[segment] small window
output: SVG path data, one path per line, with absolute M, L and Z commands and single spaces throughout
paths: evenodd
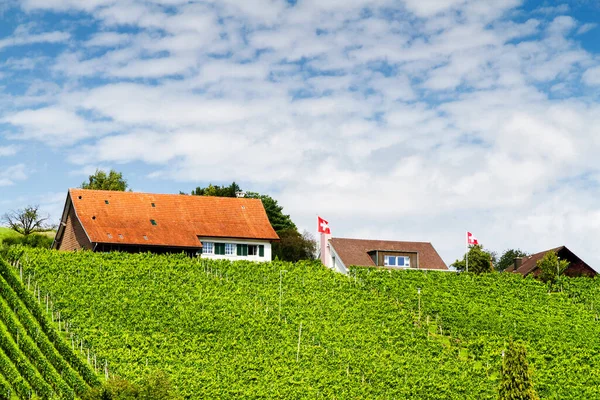
M 107 200 L 105 200 L 105 204 L 108 205 L 109 203 L 109 201 Z
M 248 256 L 258 256 L 258 246 L 256 245 L 248 245 Z
M 236 251 L 236 246 L 235 244 L 227 243 L 225 245 L 225 255 L 234 255 Z
M 156 226 L 157 224 L 157 222 L 153 219 L 150 220 L 150 221 L 152 225 Z
M 202 254 L 214 254 L 214 246 L 213 242 L 202 242 Z
M 396 257 L 394 256 L 384 256 L 384 265 L 387 266 L 396 266 Z
M 117 235 L 119 236 L 119 239 L 124 239 L 124 236 L 121 234 Z
M 108 233 L 107 232 L 107 237 L 110 239 L 112 239 L 112 234 Z
M 82 198 L 82 196 L 78 196 L 78 199 L 81 200 Z
M 217 255 L 225 255 L 225 244 L 223 243 L 214 243 L 214 254 Z
M 151 203 L 152 208 L 153 207 L 157 207 L 155 205 L 155 203 Z
M 145 235 L 143 236 L 144 240 L 146 240 L 147 242 L 148 238 L 146 235 Z

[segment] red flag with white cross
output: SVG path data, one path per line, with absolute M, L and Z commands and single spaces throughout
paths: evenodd
M 318 217 L 318 232 L 321 233 L 327 234 L 331 234 L 331 231 L 329 227 L 328 221 L 325 220 L 319 216 Z
M 470 232 L 467 232 L 467 245 L 471 246 L 472 245 L 477 245 L 479 244 L 477 238 L 473 236 L 474 235 Z

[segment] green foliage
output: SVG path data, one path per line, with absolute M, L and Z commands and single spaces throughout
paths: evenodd
M 88 181 L 81 184 L 82 189 L 102 190 L 119 191 L 126 191 L 128 188 L 128 183 L 123 177 L 122 173 L 116 171 L 111 169 L 108 175 L 105 171 L 97 169 L 94 174 L 88 177 Z
M 177 400 L 181 398 L 175 391 L 169 377 L 164 371 L 158 370 L 148 375 L 139 383 L 135 383 L 120 377 L 111 377 L 102 387 L 91 390 L 86 394 L 82 396 L 83 400 Z
M 316 255 L 316 243 L 313 237 L 306 231 L 301 235 L 296 229 L 290 228 L 278 232 L 281 241 L 272 243 L 272 257 L 284 261 L 296 262 L 300 260 L 314 260 Z
M 515 342 L 511 340 L 507 349 L 504 354 L 501 373 L 502 376 L 499 391 L 499 400 L 537 400 L 538 397 L 533 387 L 531 373 L 527 359 L 525 346 L 521 343 Z
M 253 192 L 249 192 L 245 194 L 247 198 L 255 198 L 261 200 L 273 229 L 277 232 L 290 229 L 297 230 L 296 225 L 292 221 L 290 215 L 284 214 L 283 211 L 283 207 L 278 204 L 278 201 L 267 195 L 263 195 Z
M 192 195 L 203 196 L 231 197 L 237 197 L 236 192 L 241 192 L 241 188 L 233 181 L 232 184 L 228 186 L 221 186 L 209 184 L 207 187 L 196 187 L 191 193 Z
M 493 257 L 491 253 L 487 251 L 483 250 L 482 245 L 476 245 L 471 247 L 470 247 L 468 255 L 468 272 L 477 273 L 477 274 L 489 272 L 493 272 Z M 457 260 L 453 263 L 453 267 L 460 271 L 466 271 L 467 265 L 466 258 L 466 254 L 462 260 Z
M 65 342 L 63 337 L 48 320 L 37 301 L 16 274 L 12 267 L 0 259 L 0 398 L 11 398 L 14 394 L 20 398 L 65 399 L 72 399 L 88 390 L 89 386 L 73 368 L 72 360 L 77 359 L 76 364 L 84 365 Z M 97 382 L 94 375 L 91 384 Z M 86 364 L 85 370 L 90 371 Z M 16 254 L 12 250 L 9 254 Z M 31 278 L 28 279 L 31 287 Z
M 566 260 L 561 260 L 555 251 L 548 251 L 541 260 L 537 261 L 537 266 L 541 272 L 539 277 L 542 281 L 552 283 L 556 283 L 560 278 L 568 267 L 570 263 Z
M 2 243 L 6 246 L 22 245 L 27 247 L 40 248 L 50 248 L 53 242 L 53 238 L 46 235 L 38 234 L 31 234 L 26 236 L 13 236 L 5 238 Z
M 45 224 L 49 217 L 41 217 L 38 204 L 33 206 L 28 206 L 23 209 L 9 211 L 2 216 L 1 221 L 10 229 L 22 235 L 26 236 L 33 233 L 47 231 L 52 229 L 52 227 Z
M 13 248 L 10 257 L 20 256 L 24 266 L 24 276 L 35 276 L 40 285 L 52 292 L 62 313 L 68 318 L 74 333 L 82 336 L 108 364 L 111 373 L 122 377 L 138 389 L 154 370 L 168 371 L 176 395 L 186 398 L 388 398 L 497 399 L 505 337 L 517 337 L 528 344 L 528 360 L 536 372 L 536 389 L 542 398 L 600 398 L 600 346 L 588 338 L 599 337 L 598 311 L 593 306 L 600 293 L 600 281 L 586 278 L 572 278 L 561 293 L 548 293 L 545 283 L 512 274 L 460 274 L 418 270 L 396 271 L 356 268 L 347 276 L 335 273 L 316 262 L 279 263 L 193 259 L 180 255 L 69 253 L 35 249 Z M 298 347 L 299 327 L 302 322 L 300 351 Z
M 500 272 L 505 271 L 508 267 L 514 266 L 514 262 L 516 258 L 521 257 L 525 257 L 529 254 L 519 249 L 509 249 L 504 251 L 504 252 L 498 261 L 495 265 L 495 269 Z

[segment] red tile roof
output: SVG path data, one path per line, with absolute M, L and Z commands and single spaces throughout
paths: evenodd
M 375 240 L 352 239 L 342 238 L 331 238 L 330 243 L 347 268 L 353 265 L 360 266 L 376 266 L 368 253 L 375 250 L 386 251 L 417 252 L 419 259 L 419 268 L 447 270 L 448 268 L 430 242 L 410 242 Z
M 69 195 L 77 215 L 91 242 L 101 243 L 201 248 L 198 237 L 213 237 L 276 240 L 280 239 L 269 222 L 261 200 L 245 198 L 230 198 L 174 194 L 160 194 L 74 189 L 70 189 Z

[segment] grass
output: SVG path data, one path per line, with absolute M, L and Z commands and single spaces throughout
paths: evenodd
M 0 243 L 6 238 L 10 237 L 14 237 L 21 236 L 20 234 L 6 227 L 0 227 Z M 53 238 L 57 232 L 52 230 L 52 231 L 41 232 L 40 234 Z
M 20 234 L 8 228 L 4 227 L 0 227 L 0 242 L 2 242 L 5 238 L 10 237 L 20 236 Z

